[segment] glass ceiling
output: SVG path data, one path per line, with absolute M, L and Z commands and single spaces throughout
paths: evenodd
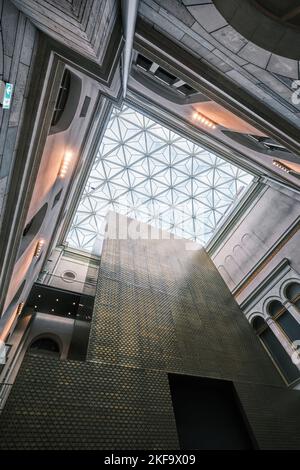
M 253 180 L 253 176 L 156 122 L 124 104 L 121 110 L 114 108 L 85 187 L 66 240 L 71 247 L 94 253 L 98 251 L 104 235 L 106 213 L 111 210 L 173 233 L 177 236 L 206 244 L 212 236 L 219 221 L 244 188 Z

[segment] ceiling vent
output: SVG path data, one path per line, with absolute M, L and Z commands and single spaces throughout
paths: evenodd
M 197 91 L 185 82 L 177 77 L 173 74 L 149 59 L 140 54 L 137 55 L 136 64 L 137 68 L 141 69 L 154 79 L 173 90 L 176 93 L 182 96 L 187 97 L 198 93 Z

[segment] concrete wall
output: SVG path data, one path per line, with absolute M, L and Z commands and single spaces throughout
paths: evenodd
M 94 296 L 96 288 L 96 284 L 98 276 L 98 270 L 100 259 L 95 257 L 89 256 L 89 254 L 80 253 L 75 250 L 69 249 L 62 246 L 61 247 L 57 247 L 52 251 L 51 255 L 45 264 L 39 278 L 39 282 L 48 285 L 62 289 Z M 64 276 L 66 272 L 71 272 L 74 276 L 73 280 L 68 279 Z
M 51 1 L 45 0 L 13 0 L 16 6 L 28 16 L 36 26 L 50 36 L 66 46 L 74 50 L 96 62 L 102 64 L 111 36 L 112 31 L 115 24 L 118 13 L 118 2 L 115 0 L 82 0 L 74 2 L 70 2 L 67 0 L 61 0 L 56 4 Z
M 10 110 L 4 110 L 0 106 L 0 120 L 1 124 L 0 129 L 0 226 L 2 221 L 3 211 L 5 205 L 9 183 L 9 178 L 15 157 L 17 144 L 23 120 L 27 118 L 24 113 L 28 95 L 28 89 L 31 77 L 32 69 L 32 65 L 34 60 L 38 34 L 36 29 L 28 19 L 12 4 L 10 0 L 0 0 L 0 19 L 1 23 L 0 46 L 0 80 L 14 84 L 13 98 Z
M 71 2 L 67 1 L 15 2 L 3 0 L 0 4 L 2 35 L 2 53 L 0 63 L 0 74 L 16 86 L 11 111 L 4 111 L 0 139 L 0 220 L 5 217 L 5 224 L 0 225 L 0 287 L 0 337 L 5 338 L 13 324 L 4 325 L 3 316 L 9 317 L 17 305 L 24 301 L 41 267 L 48 247 L 54 236 L 57 241 L 58 228 L 62 228 L 66 215 L 66 208 L 71 206 L 75 183 L 80 185 L 86 169 L 86 162 L 90 157 L 90 149 L 84 145 L 94 146 L 94 137 L 97 132 L 95 120 L 108 112 L 107 99 L 99 97 L 101 90 L 116 98 L 120 90 L 120 79 L 118 67 L 121 49 L 121 31 L 118 16 L 119 5 L 115 0 Z M 74 116 L 71 124 L 58 132 L 48 132 L 60 82 L 65 66 L 82 82 Z M 39 232 L 21 256 L 17 256 L 18 247 L 22 240 L 22 232 L 35 213 L 48 202 L 47 213 Z M 64 179 L 57 177 L 65 151 L 69 151 L 74 155 Z M 39 239 L 44 239 L 44 248 L 37 262 L 33 263 L 34 248 Z M 85 117 L 80 116 L 83 103 L 87 95 L 92 99 Z M 43 17 L 48 26 L 44 28 L 36 15 Z M 76 99 L 73 88 L 70 94 L 73 107 Z M 54 208 L 55 197 L 62 190 L 59 202 Z M 29 102 L 23 119 L 25 104 L 29 95 Z M 73 47 L 72 38 L 77 44 L 80 50 Z M 28 18 L 32 19 L 37 27 L 33 26 Z
M 187 51 L 193 54 L 197 61 L 204 64 L 207 71 L 210 67 L 215 75 L 214 84 L 221 75 L 223 85 L 231 87 L 232 92 L 260 101 L 258 108 L 265 106 L 269 109 L 270 119 L 273 110 L 281 116 L 282 121 L 287 120 L 296 127 L 300 127 L 298 118 L 299 106 L 291 103 L 291 85 L 292 81 L 299 78 L 299 61 L 284 57 L 270 51 L 258 46 L 240 34 L 229 24 L 216 7 L 213 0 L 202 2 L 171 0 L 142 0 L 139 4 L 139 15 L 155 29 L 174 41 Z M 246 31 L 258 24 L 262 24 L 261 18 L 256 16 L 248 2 L 237 3 L 231 2 L 229 8 L 232 19 L 244 26 L 246 16 L 249 23 Z M 272 35 L 285 38 L 289 30 L 277 31 L 282 25 L 270 23 L 261 27 L 264 32 L 265 40 L 273 41 Z M 230 3 L 219 1 L 218 5 Z
M 56 99 L 64 67 L 62 63 L 56 64 L 57 68 L 52 69 L 51 60 L 48 66 L 48 74 L 55 71 L 56 79 L 53 84 L 45 82 L 45 86 L 52 87 L 52 97 L 46 105 L 48 109 L 48 115 L 43 132 L 48 133 L 42 152 L 32 193 L 28 202 L 28 207 L 23 229 L 45 204 L 49 204 L 40 228 L 24 251 L 18 255 L 14 267 L 4 306 L 2 322 L 0 320 L 0 330 L 3 337 L 7 336 L 9 330 L 12 326 L 13 316 L 19 303 L 25 301 L 33 283 L 37 278 L 42 266 L 50 242 L 64 203 L 78 166 L 82 164 L 83 157 L 82 152 L 85 140 L 89 130 L 89 125 L 93 119 L 95 109 L 99 95 L 99 86 L 94 80 L 86 78 L 83 74 L 70 68 L 73 74 L 82 83 L 77 91 L 77 95 L 70 90 L 69 100 L 66 105 L 76 103 L 75 113 L 69 127 L 53 134 L 50 127 L 53 103 Z M 70 152 L 72 156 L 64 178 L 58 175 L 66 152 Z M 86 96 L 90 97 L 90 104 L 85 118 L 80 116 L 83 103 Z M 34 253 L 39 240 L 43 240 L 43 247 L 39 257 L 35 258 Z M 55 204 L 55 197 L 61 191 L 60 200 Z M 16 294 L 21 286 L 23 287 L 16 299 Z M 20 241 L 20 246 L 22 246 L 23 235 Z
M 231 228 L 228 234 L 218 247 L 212 249 L 210 253 L 213 261 L 230 289 L 234 293 L 250 274 L 273 249 L 280 240 L 284 238 L 298 221 L 300 206 L 300 196 L 298 192 L 290 190 L 274 183 L 267 181 L 261 191 L 239 220 Z M 266 269 L 272 269 L 278 262 L 279 258 L 288 257 L 296 270 L 300 270 L 300 263 L 299 250 L 295 250 L 297 243 L 297 233 L 281 247 L 280 254 L 275 252 L 270 261 L 270 266 Z M 250 291 L 246 289 L 237 296 L 238 303 L 241 303 Z M 248 289 L 252 289 L 258 285 L 262 278 L 256 278 L 252 282 Z

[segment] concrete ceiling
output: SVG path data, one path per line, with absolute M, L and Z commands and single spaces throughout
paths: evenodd
M 202 62 L 214 67 L 216 71 L 230 79 L 234 85 L 257 98 L 287 121 L 295 126 L 300 127 L 300 105 L 292 102 L 293 82 L 299 78 L 299 61 L 280 56 L 256 45 L 237 32 L 218 11 L 212 0 L 141 0 L 139 6 L 139 15 L 153 27 L 174 41 Z

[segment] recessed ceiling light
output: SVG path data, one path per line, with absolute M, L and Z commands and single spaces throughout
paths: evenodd
M 34 253 L 34 255 L 33 256 L 37 258 L 40 256 L 42 249 L 43 246 L 45 242 L 43 239 L 40 239 L 37 243 Z
M 20 302 L 22 303 L 19 303 L 17 310 L 17 316 L 19 316 L 22 312 L 24 306 L 24 302 Z
M 194 112 L 192 117 L 195 121 L 199 121 L 203 124 L 210 128 L 215 129 L 216 127 L 215 123 L 200 113 L 198 112 Z
M 286 165 L 278 160 L 273 160 L 273 165 L 277 167 L 281 170 L 287 173 L 290 173 L 291 171 L 291 169 Z
M 67 151 L 64 155 L 62 161 L 59 172 L 59 176 L 60 178 L 64 178 L 66 176 L 68 169 L 69 166 L 73 156 L 71 152 L 69 151 Z

